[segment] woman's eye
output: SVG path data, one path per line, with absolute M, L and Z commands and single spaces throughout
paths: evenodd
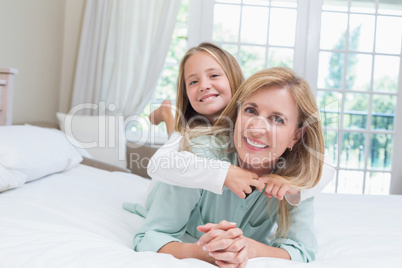
M 245 109 L 245 113 L 246 112 L 250 114 L 256 114 L 256 112 L 254 108 L 249 107 Z
M 275 123 L 283 124 L 284 122 L 282 118 L 278 116 L 275 116 L 273 119 Z

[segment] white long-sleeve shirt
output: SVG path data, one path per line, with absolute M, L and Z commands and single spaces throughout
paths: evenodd
M 179 133 L 174 132 L 166 143 L 153 155 L 148 164 L 147 168 L 147 172 L 153 181 L 158 181 L 172 185 L 180 186 L 190 188 L 200 188 L 218 194 L 222 194 L 226 177 L 230 166 L 230 162 L 221 160 L 201 158 L 187 151 L 179 151 L 181 141 L 183 137 Z M 301 189 L 298 194 L 290 195 L 285 195 L 286 200 L 292 205 L 296 206 L 305 200 L 321 192 L 329 182 L 333 179 L 335 172 L 335 168 L 324 162 L 323 169 L 323 173 L 322 177 L 317 185 L 310 189 Z

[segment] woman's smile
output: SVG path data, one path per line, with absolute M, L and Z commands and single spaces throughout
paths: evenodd
M 265 144 L 258 140 L 248 137 L 244 137 L 245 143 L 248 148 L 255 151 L 259 151 L 267 149 L 269 146 Z

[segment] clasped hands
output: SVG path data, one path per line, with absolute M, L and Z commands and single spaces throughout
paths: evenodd
M 240 228 L 236 228 L 236 223 L 232 223 L 224 220 L 217 224 L 209 223 L 197 227 L 198 231 L 205 233 L 199 240 L 197 243 L 198 246 L 202 247 L 203 251 L 208 252 L 210 256 L 214 259 L 216 264 L 220 267 L 229 268 L 245 267 L 249 257 L 249 249 L 247 245 L 247 239 Z

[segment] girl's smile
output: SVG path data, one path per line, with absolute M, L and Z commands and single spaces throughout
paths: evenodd
M 190 57 L 185 64 L 184 69 L 184 76 L 186 87 L 186 91 L 190 104 L 196 112 L 204 116 L 212 123 L 214 122 L 216 118 L 226 107 L 230 101 L 232 95 L 229 81 L 221 65 L 209 54 L 205 52 L 198 52 Z
M 202 96 L 199 101 L 202 102 L 207 102 L 212 100 L 219 96 L 219 94 L 207 94 L 203 96 Z

